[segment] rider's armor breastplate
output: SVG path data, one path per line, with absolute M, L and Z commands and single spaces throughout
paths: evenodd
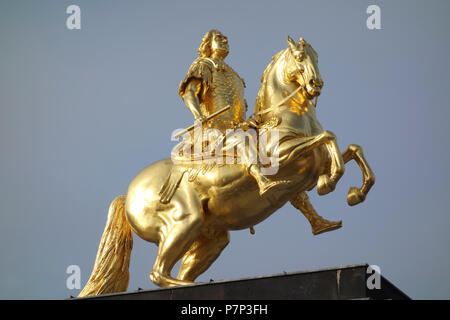
M 234 70 L 223 62 L 219 64 L 216 63 L 210 59 L 204 59 L 212 68 L 212 82 L 209 88 L 204 95 L 200 105 L 203 114 L 208 115 L 230 104 L 231 109 L 227 112 L 210 121 L 209 127 L 217 128 L 221 130 L 234 127 L 237 124 L 245 120 L 246 110 L 246 103 L 244 97 L 244 85 L 243 81 Z
M 207 127 L 216 128 L 222 131 L 234 127 L 239 123 L 245 121 L 247 106 L 244 96 L 244 82 L 234 70 L 225 63 L 221 61 L 215 61 L 209 58 L 198 58 L 192 64 L 185 78 L 180 84 L 179 95 L 184 97 L 186 87 L 189 81 L 193 78 L 201 80 L 202 85 L 199 94 L 200 110 L 203 115 L 207 116 L 229 105 L 232 106 L 230 110 L 216 117 L 208 122 Z

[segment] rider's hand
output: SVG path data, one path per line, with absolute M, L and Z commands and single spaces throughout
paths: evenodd
M 241 129 L 245 131 L 248 129 L 248 125 L 247 122 L 244 121 L 244 122 L 237 123 L 234 128 L 237 129 Z
M 255 119 L 251 118 L 250 117 L 247 121 L 248 126 L 252 128 L 258 128 L 258 125 Z

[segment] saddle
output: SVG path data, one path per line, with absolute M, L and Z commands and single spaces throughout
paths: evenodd
M 195 154 L 189 155 L 189 158 L 183 156 L 179 154 L 172 154 L 180 164 L 173 166 L 159 192 L 160 200 L 161 204 L 166 204 L 170 202 L 181 182 L 186 172 L 188 175 L 188 181 L 193 182 L 199 175 L 203 175 L 218 165 L 223 165 L 213 161 L 204 161 L 203 158 L 204 154 Z M 258 123 L 251 117 L 246 121 L 241 123 L 237 128 L 243 129 L 245 131 L 249 129 L 264 130 L 269 130 L 277 127 L 282 120 L 274 116 L 263 123 Z M 229 147 L 233 149 L 233 155 L 227 154 L 225 149 L 225 157 L 234 157 L 234 145 L 230 145 L 226 147 Z M 221 141 L 217 140 L 216 142 L 223 142 L 223 137 Z M 181 148 L 177 148 L 177 150 L 181 150 Z

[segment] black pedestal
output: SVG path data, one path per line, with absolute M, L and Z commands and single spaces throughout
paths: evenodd
M 380 289 L 367 289 L 367 278 L 373 274 L 367 272 L 368 264 L 341 267 L 310 271 L 290 273 L 226 281 L 220 281 L 186 286 L 112 294 L 85 298 L 85 299 L 118 300 L 239 300 L 324 300 L 361 299 L 387 299 L 404 300 L 410 298 L 382 276 Z

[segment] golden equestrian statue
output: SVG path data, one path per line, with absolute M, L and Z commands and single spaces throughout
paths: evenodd
M 217 30 L 211 30 L 204 36 L 199 49 L 199 56 L 190 67 L 185 79 L 180 84 L 179 93 L 188 109 L 192 112 L 202 132 L 207 129 L 223 135 L 206 141 L 201 140 L 199 150 L 195 132 L 189 131 L 170 159 L 161 160 L 142 170 L 130 183 L 127 194 L 119 196 L 112 202 L 92 273 L 79 297 L 126 291 L 129 278 L 129 263 L 132 247 L 132 233 L 158 246 L 158 254 L 149 278 L 157 285 L 163 287 L 193 284 L 196 278 L 211 266 L 229 242 L 229 231 L 249 228 L 253 234 L 253 227 L 268 217 L 288 201 L 306 216 L 315 235 L 340 228 L 342 221 L 329 221 L 318 215 L 312 206 L 306 193 L 316 187 L 319 196 L 332 192 L 345 170 L 344 163 L 354 159 L 364 175 L 361 188 L 351 187 L 347 196 L 348 205 L 355 205 L 363 201 L 375 181 L 375 177 L 365 158 L 361 147 L 352 144 L 341 154 L 334 134 L 323 129 L 316 117 L 315 109 L 323 84 L 318 67 L 318 55 L 309 43 L 302 38 L 297 42 L 288 37 L 287 48 L 276 54 L 264 72 L 252 116 L 245 121 L 247 106 L 244 96 L 244 81 L 224 60 L 229 51 L 228 39 Z M 243 149 L 232 133 L 237 131 L 247 133 L 256 131 L 258 135 L 247 134 L 248 142 Z M 269 162 L 254 158 L 255 149 L 268 156 Z M 172 267 L 181 259 L 180 269 L 176 278 L 171 275 Z M 216 161 L 204 161 L 206 150 Z M 220 153 L 223 144 L 225 153 Z

